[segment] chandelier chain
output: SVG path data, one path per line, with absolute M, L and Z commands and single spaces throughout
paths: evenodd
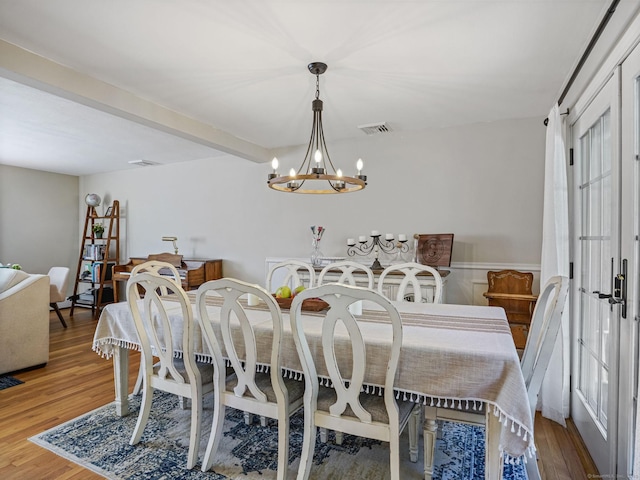
M 320 91 L 319 90 L 319 74 L 317 74 L 316 77 L 316 88 L 315 99 L 318 100 L 319 98 Z

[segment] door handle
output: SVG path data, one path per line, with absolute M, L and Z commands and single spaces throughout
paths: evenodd
M 594 294 L 597 294 L 599 299 L 608 299 L 609 305 L 614 305 L 618 304 L 621 305 L 621 316 L 626 319 L 627 311 L 626 301 L 627 291 L 626 281 L 627 275 L 627 259 L 622 259 L 621 272 L 612 279 L 612 284 L 613 294 L 605 294 L 598 291 L 593 291 Z
M 608 294 L 602 293 L 599 291 L 594 291 L 591 293 L 597 294 L 599 299 L 603 299 L 607 298 L 610 299 L 614 296 L 612 294 Z
M 599 299 L 608 299 L 609 305 L 614 305 L 618 304 L 621 305 L 621 314 L 622 318 L 626 318 L 627 314 L 627 307 L 626 303 L 627 293 L 627 285 L 626 281 L 627 275 L 627 259 L 623 259 L 621 265 L 621 272 L 613 277 L 612 282 L 612 293 L 610 294 L 601 292 L 597 290 L 592 292 L 592 293 L 597 295 Z M 613 268 L 613 257 L 612 259 L 612 270 Z
M 627 295 L 627 259 L 622 259 L 621 272 L 614 277 L 613 282 L 613 294 L 609 301 L 610 305 L 621 304 L 621 316 L 626 319 L 627 313 L 627 307 L 626 303 Z

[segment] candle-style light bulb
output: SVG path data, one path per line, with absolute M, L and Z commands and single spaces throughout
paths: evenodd
M 296 173 L 294 169 L 292 167 L 289 173 L 289 176 L 294 177 L 296 176 Z
M 338 177 L 342 177 L 342 173 L 341 169 L 338 169 L 336 173 Z
M 361 158 L 359 158 L 356 164 L 356 166 L 358 171 L 358 175 L 360 175 L 363 168 L 363 162 Z
M 279 163 L 277 157 L 274 157 L 271 163 L 272 167 L 274 171 L 274 173 L 276 172 L 279 165 Z
M 322 160 L 322 153 L 319 148 L 315 151 L 314 158 L 314 159 L 316 163 L 320 163 Z

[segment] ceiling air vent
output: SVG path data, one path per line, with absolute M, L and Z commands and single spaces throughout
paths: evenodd
M 383 123 L 378 123 L 361 125 L 357 127 L 362 130 L 365 134 L 370 135 L 384 133 L 388 133 L 392 131 L 390 127 L 385 122 L 381 122 Z
M 158 165 L 158 163 L 142 159 L 137 159 L 139 160 L 132 160 L 128 162 L 129 164 L 146 167 L 147 166 Z

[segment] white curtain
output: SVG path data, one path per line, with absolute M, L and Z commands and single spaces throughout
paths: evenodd
M 540 281 L 541 288 L 553 275 L 569 276 L 569 224 L 567 166 L 565 156 L 564 128 L 558 105 L 554 105 L 549 115 L 546 133 L 545 173 L 544 182 L 543 232 Z M 570 334 L 569 327 L 569 300 L 567 299 L 562 319 L 562 325 L 542 387 L 539 404 L 543 416 L 566 426 L 565 420 L 569 415 Z

